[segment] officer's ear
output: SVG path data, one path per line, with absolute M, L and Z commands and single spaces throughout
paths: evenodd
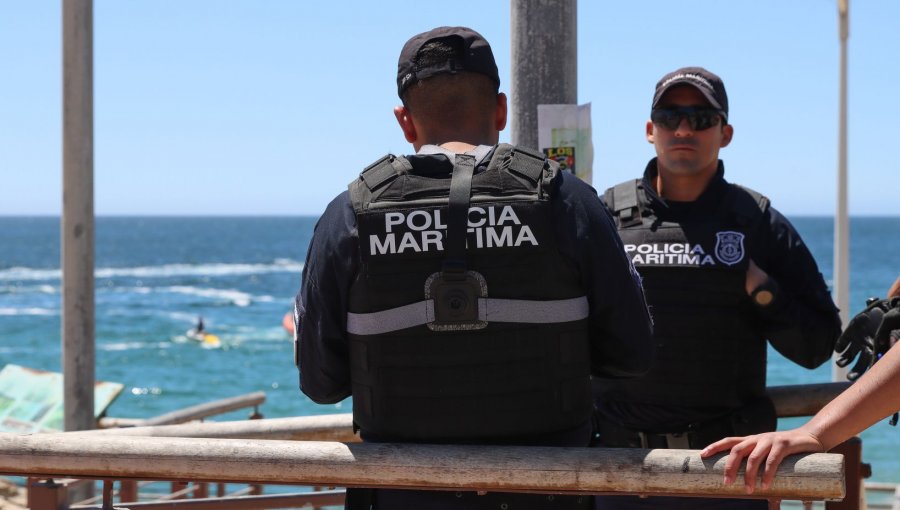
M 418 139 L 418 134 L 413 119 L 407 107 L 399 105 L 394 108 L 394 113 L 403 133 L 405 138 L 409 143 L 414 144 Z
M 508 114 L 507 96 L 502 92 L 497 94 L 497 106 L 495 116 L 495 126 L 498 132 L 506 128 Z
M 733 137 L 734 130 L 732 124 L 727 124 L 722 127 L 722 141 L 719 148 L 723 148 L 730 144 Z
M 654 126 L 651 120 L 648 120 L 646 124 L 646 137 L 647 141 L 651 144 L 655 144 Z

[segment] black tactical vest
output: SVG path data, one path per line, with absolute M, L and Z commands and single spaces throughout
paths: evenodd
M 369 167 L 349 187 L 357 221 L 362 268 L 351 286 L 347 324 L 349 336 L 354 421 L 364 434 L 382 440 L 448 442 L 470 439 L 502 440 L 568 430 L 587 422 L 591 408 L 587 327 L 587 300 L 576 271 L 557 251 L 551 205 L 561 177 L 555 164 L 547 163 L 541 154 L 498 144 L 485 171 L 473 174 L 474 157 L 457 155 L 452 176 L 432 174 L 419 155 L 408 158 L 387 156 Z
M 735 409 L 764 393 L 766 373 L 766 339 L 754 323 L 752 306 L 744 288 L 754 230 L 768 206 L 768 199 L 751 190 L 730 184 L 717 210 L 709 216 L 676 223 L 662 220 L 655 216 L 639 180 L 626 182 L 606 191 L 605 200 L 615 216 L 626 253 L 642 277 L 646 297 L 654 322 L 654 338 L 657 343 L 656 358 L 650 372 L 638 380 L 599 381 L 601 398 L 616 401 L 661 405 Z

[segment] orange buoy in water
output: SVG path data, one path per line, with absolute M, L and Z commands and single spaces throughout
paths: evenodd
M 293 335 L 294 331 L 293 314 L 289 312 L 284 315 L 283 319 L 282 324 L 284 328 L 288 334 Z

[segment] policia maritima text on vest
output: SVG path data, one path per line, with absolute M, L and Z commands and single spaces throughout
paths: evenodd
M 701 67 L 679 69 L 663 77 L 657 84 L 645 135 L 658 155 L 648 163 L 642 179 L 627 181 L 607 190 L 603 198 L 615 219 L 626 253 L 641 275 L 653 318 L 657 357 L 648 375 L 633 381 L 595 380 L 601 446 L 619 447 L 674 448 L 700 449 L 723 437 L 775 430 L 776 420 L 771 402 L 765 396 L 767 340 L 784 356 L 806 368 L 813 369 L 829 359 L 840 330 L 840 320 L 815 261 L 791 224 L 760 193 L 726 182 L 718 151 L 730 143 L 734 130 L 728 119 L 728 100 L 721 78 Z M 766 508 L 766 501 L 689 500 L 673 498 L 598 497 L 598 508 L 705 507 Z
M 403 104 L 394 111 L 404 135 L 418 153 L 406 157 L 384 156 L 365 169 L 327 208 L 318 223 L 309 250 L 296 307 L 297 353 L 302 391 L 317 403 L 330 404 L 352 395 L 354 421 L 364 441 L 587 446 L 590 438 L 591 377 L 631 378 L 647 371 L 653 352 L 649 319 L 639 279 L 625 256 L 613 223 L 594 190 L 532 150 L 496 143 L 506 122 L 506 96 L 498 92 L 499 78 L 490 46 L 478 33 L 464 27 L 441 27 L 413 37 L 402 48 L 396 81 Z M 585 508 L 589 498 L 522 494 L 381 490 L 349 492 L 347 505 L 382 508 Z

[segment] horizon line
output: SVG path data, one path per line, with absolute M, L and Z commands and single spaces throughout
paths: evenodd
M 244 214 L 222 213 L 115 213 L 113 214 L 96 214 L 94 218 L 318 218 L 322 214 L 296 214 L 252 213 Z M 0 213 L 0 219 L 7 218 L 62 218 L 59 213 L 15 214 Z M 847 215 L 851 218 L 900 218 L 900 214 L 855 213 Z M 782 215 L 789 217 L 816 218 L 834 218 L 834 214 L 827 214 L 807 213 L 793 214 L 780 211 Z

